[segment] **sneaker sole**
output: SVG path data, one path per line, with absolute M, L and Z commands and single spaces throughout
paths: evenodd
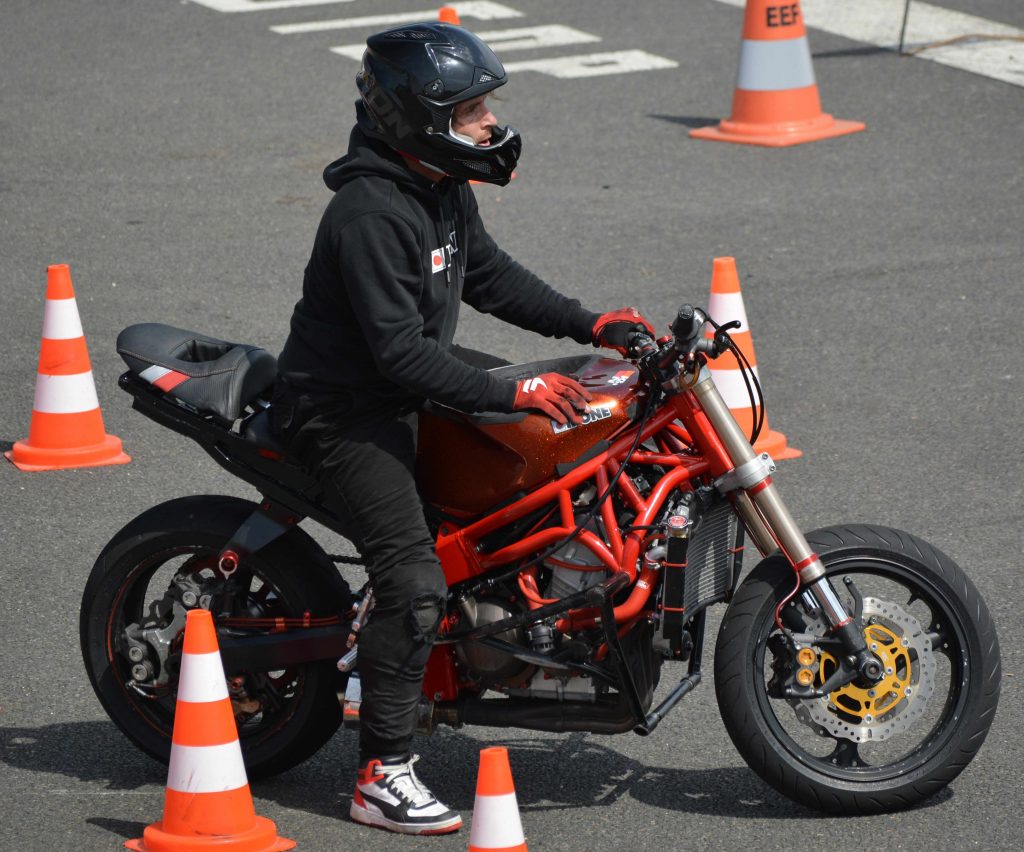
M 374 813 L 363 807 L 353 802 L 350 809 L 350 818 L 357 823 L 387 830 L 397 833 L 411 835 L 428 835 L 452 833 L 460 829 L 463 823 L 459 815 L 440 821 L 428 823 L 400 823 L 393 821 L 382 815 Z

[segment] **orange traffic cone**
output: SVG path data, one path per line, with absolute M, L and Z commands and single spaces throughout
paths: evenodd
M 838 120 L 822 112 L 799 0 L 780 4 L 775 0 L 748 0 L 745 10 L 740 58 L 731 117 L 715 126 L 693 129 L 689 135 L 693 138 L 774 147 L 783 147 L 842 135 L 864 130 L 866 126 L 861 122 Z
M 5 455 L 21 470 L 32 471 L 123 464 L 132 460 L 123 452 L 120 438 L 105 434 L 90 362 L 72 285 L 69 268 L 66 264 L 49 265 L 46 303 L 33 409 L 28 439 L 16 442 Z
M 761 383 L 751 334 L 743 301 L 734 257 L 714 258 L 710 300 L 708 307 L 709 314 L 720 325 L 735 320 L 740 322 L 739 330 L 730 330 L 730 335 L 751 366 Z M 734 366 L 722 363 L 725 357 L 709 362 L 709 369 L 718 389 L 740 427 L 747 435 L 751 434 L 754 418 L 751 402 L 738 362 Z M 770 429 L 766 415 L 754 447 L 759 452 L 767 452 L 776 460 L 800 457 L 802 452 L 788 446 L 785 434 Z M 709 330 L 705 336 L 712 337 L 714 332 Z
M 491 849 L 503 852 L 527 852 L 507 751 L 505 747 L 491 747 L 481 750 L 480 760 L 469 847 L 469 852 L 486 852 Z
M 461 25 L 461 21 L 457 11 L 455 8 L 448 6 L 442 6 L 438 12 L 438 22 L 459 26 Z
M 282 852 L 293 848 L 296 842 L 279 837 L 273 821 L 256 815 L 247 779 L 232 708 L 228 693 L 211 612 L 197 608 L 187 613 L 163 817 L 145 829 L 143 837 L 127 841 L 124 845 L 135 852 L 185 852 L 189 850 L 216 850 L 226 852 Z

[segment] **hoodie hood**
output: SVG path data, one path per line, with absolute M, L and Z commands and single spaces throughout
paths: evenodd
M 356 178 L 371 175 L 385 177 L 400 184 L 426 189 L 430 187 L 430 181 L 414 172 L 407 166 L 399 153 L 383 142 L 372 138 L 363 129 L 373 124 L 361 102 L 356 103 L 358 123 L 352 128 L 347 154 L 331 163 L 324 169 L 323 178 L 328 189 L 336 191 L 346 182 Z

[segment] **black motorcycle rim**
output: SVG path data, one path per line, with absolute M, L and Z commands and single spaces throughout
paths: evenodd
M 129 624 L 142 622 L 152 596 L 147 593 L 155 575 L 170 562 L 181 557 L 187 557 L 184 564 L 190 571 L 212 571 L 218 554 L 214 548 L 201 545 L 181 545 L 161 549 L 136 565 L 117 590 L 104 635 L 106 654 L 114 678 L 137 716 L 162 737 L 170 739 L 176 695 L 177 670 L 183 634 L 178 634 L 168 659 L 175 669 L 171 686 L 149 691 L 134 686 L 128 661 L 117 650 L 117 639 Z M 273 709 L 261 713 L 258 719 L 237 719 L 240 742 L 246 750 L 263 742 L 287 726 L 303 694 L 305 675 L 300 667 L 267 674 L 270 688 L 282 698 Z M 252 605 L 260 608 L 260 616 L 295 615 L 282 591 L 259 572 L 259 568 L 249 563 L 239 568 L 239 575 L 259 579 L 262 600 L 248 601 Z
M 783 712 L 788 723 L 796 713 L 785 699 L 769 696 L 765 673 L 770 664 L 766 657 L 768 633 L 774 628 L 774 600 L 760 613 L 757 627 L 752 634 L 757 640 L 753 665 L 754 690 L 761 715 L 779 748 L 812 771 L 831 778 L 852 782 L 875 783 L 904 778 L 928 764 L 946 745 L 954 735 L 957 721 L 963 718 L 969 695 L 967 672 L 975 668 L 967 662 L 968 646 L 962 618 L 943 599 L 943 595 L 926 579 L 898 563 L 880 556 L 858 557 L 827 561 L 828 576 L 848 575 L 854 577 L 870 576 L 899 584 L 912 594 L 909 600 L 921 602 L 936 618 L 923 627 L 930 633 L 937 624 L 943 642 L 933 644 L 933 653 L 945 658 L 949 667 L 945 699 L 936 691 L 929 701 L 942 703 L 937 718 L 923 738 L 894 761 L 875 766 L 861 755 L 856 742 L 829 735 L 821 737 L 821 741 L 832 740 L 836 745 L 830 755 L 815 754 L 795 739 L 778 715 Z

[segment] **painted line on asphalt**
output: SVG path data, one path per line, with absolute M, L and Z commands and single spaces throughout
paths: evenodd
M 281 34 L 296 34 L 365 27 L 372 28 L 437 19 L 437 8 L 406 13 L 394 13 L 360 17 L 335 19 L 274 26 L 270 27 L 272 31 Z M 523 16 L 521 12 L 489 0 L 480 0 L 476 2 L 452 3 L 461 18 L 468 18 L 485 21 L 518 18 Z
M 354 0 L 190 0 L 188 1 L 222 13 L 256 12 L 283 9 L 287 9 L 354 2 Z
M 904 42 L 904 51 L 915 51 L 912 56 L 1019 86 L 1024 86 L 1024 40 L 1024 30 L 976 16 L 913 0 L 910 5 Z M 831 0 L 801 0 L 805 23 L 809 27 L 895 51 L 898 47 L 906 0 L 851 0 L 842 4 Z M 731 6 L 744 8 L 746 0 L 716 0 Z M 937 44 L 951 39 L 963 39 L 951 44 Z
M 475 33 L 497 53 L 503 53 L 513 51 L 599 42 L 601 37 L 566 26 L 555 24 L 488 32 Z M 359 61 L 366 49 L 366 42 L 329 48 L 332 52 Z
M 506 72 L 534 71 L 563 79 L 570 79 L 674 68 L 678 67 L 678 62 L 639 50 L 620 51 L 525 61 L 513 63 L 503 63 Z
M 506 72 L 532 71 L 563 79 L 576 79 L 678 67 L 678 62 L 635 49 L 505 63 Z M 499 53 L 601 42 L 601 37 L 564 25 L 556 24 L 477 33 Z M 434 19 L 438 13 L 436 8 L 424 10 L 301 22 L 271 26 L 270 30 L 278 34 L 291 35 L 360 28 L 370 29 Z M 220 12 L 243 12 L 325 5 L 327 0 L 189 0 Z M 467 0 L 449 3 L 462 18 L 484 21 L 523 18 L 522 12 L 491 0 Z M 365 50 L 365 43 L 342 45 L 330 48 L 332 53 L 359 61 Z

